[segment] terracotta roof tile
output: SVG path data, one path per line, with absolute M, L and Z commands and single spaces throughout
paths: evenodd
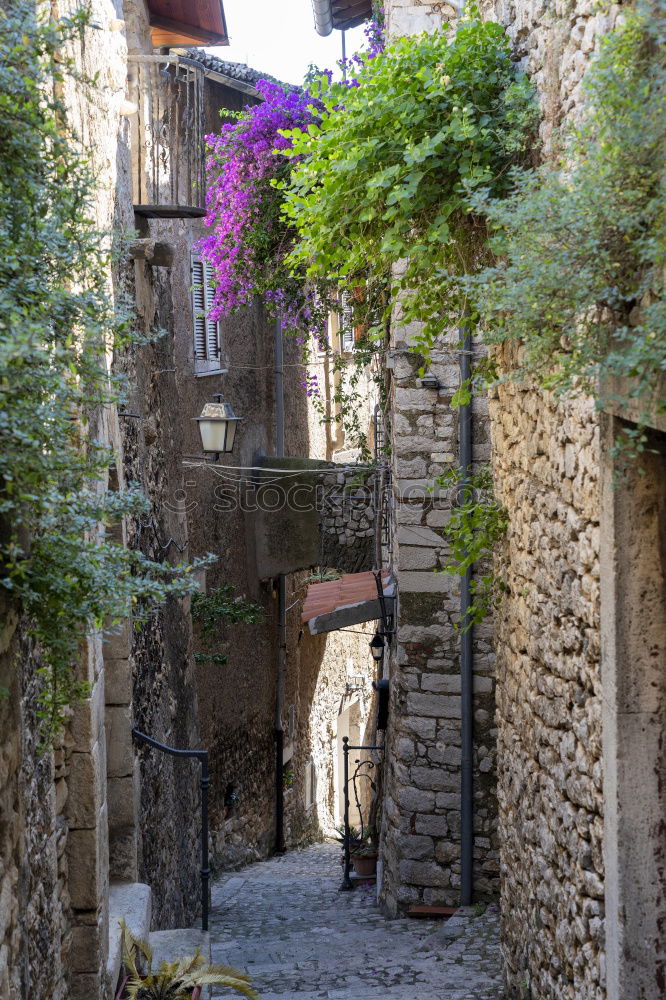
M 346 575 L 337 580 L 311 584 L 308 589 L 301 617 L 301 621 L 306 622 L 321 615 L 333 613 L 338 609 L 368 601 L 374 601 L 377 597 L 377 587 L 374 573 L 369 572 Z M 389 574 L 387 570 L 382 570 L 382 577 L 384 590 L 389 580 Z

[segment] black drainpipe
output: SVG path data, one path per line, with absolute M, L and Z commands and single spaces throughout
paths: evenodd
M 284 831 L 284 764 L 283 760 L 284 746 L 284 734 L 282 720 L 286 665 L 286 577 L 281 573 L 278 577 L 278 642 L 274 733 L 275 739 L 275 851 L 282 854 L 285 850 Z M 275 341 L 274 345 L 275 359 L 275 414 L 276 432 L 275 451 L 276 457 L 284 457 L 284 383 L 283 337 L 280 317 L 275 321 Z
M 471 588 L 472 578 L 472 567 L 468 567 L 461 581 L 461 626 L 460 649 L 461 693 L 461 906 L 470 906 L 473 899 L 473 854 L 474 840 L 473 817 L 473 631 L 469 621 L 469 609 L 472 602 Z M 468 497 L 473 457 L 472 432 L 472 406 L 470 401 L 459 408 L 459 467 L 461 500 Z M 465 326 L 460 329 L 461 337 L 460 372 L 461 382 L 467 382 L 471 375 L 471 358 L 472 340 L 469 327 Z

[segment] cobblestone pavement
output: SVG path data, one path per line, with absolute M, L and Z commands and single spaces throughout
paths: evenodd
M 260 863 L 216 880 L 212 890 L 211 944 L 213 961 L 227 963 L 248 972 L 262 1000 L 293 998 L 300 1000 L 498 1000 L 501 996 L 497 909 L 491 906 L 480 916 L 471 908 L 459 912 L 447 922 L 410 919 L 386 920 L 375 904 L 375 886 L 357 887 L 350 893 L 337 892 L 341 879 L 339 844 L 321 844 Z M 212 995 L 230 997 L 229 990 Z

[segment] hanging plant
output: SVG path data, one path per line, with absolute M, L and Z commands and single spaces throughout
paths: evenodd
M 513 61 L 510 41 L 501 25 L 483 20 L 473 6 L 453 36 L 444 30 L 395 40 L 372 59 L 365 58 L 355 73 L 354 86 L 345 86 L 322 75 L 313 90 L 322 107 L 317 125 L 288 132 L 293 167 L 289 180 L 281 183 L 285 199 L 284 216 L 299 234 L 288 258 L 294 272 L 351 293 L 361 281 L 388 285 L 385 318 L 399 308 L 401 324 L 418 323 L 410 331 L 410 344 L 427 356 L 436 338 L 460 320 L 468 298 L 462 280 L 489 258 L 484 214 L 473 211 L 472 192 L 484 188 L 501 198 L 511 190 L 510 166 L 525 160 L 539 115 L 532 87 Z

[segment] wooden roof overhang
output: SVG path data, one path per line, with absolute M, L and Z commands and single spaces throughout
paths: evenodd
M 313 0 L 316 31 L 322 35 L 329 35 L 332 29 L 345 30 L 355 27 L 361 24 L 372 16 L 372 0 Z
M 350 29 L 361 24 L 372 16 L 372 0 L 331 0 L 331 10 L 333 25 L 334 29 L 345 30 Z
M 228 45 L 229 41 L 223 4 L 223 0 L 147 0 L 153 47 L 189 46 L 205 44 L 210 45 Z

